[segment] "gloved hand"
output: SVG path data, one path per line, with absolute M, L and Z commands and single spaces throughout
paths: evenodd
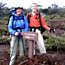
M 50 29 L 49 31 L 55 33 L 55 29 L 51 28 Z

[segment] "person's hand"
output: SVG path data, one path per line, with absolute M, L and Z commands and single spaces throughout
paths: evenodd
M 18 36 L 20 34 L 17 32 L 15 32 L 15 36 Z
M 55 33 L 55 29 L 51 28 L 50 29 L 49 31 Z

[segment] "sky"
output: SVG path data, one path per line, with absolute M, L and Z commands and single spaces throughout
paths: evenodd
M 55 4 L 56 2 L 57 6 L 58 4 L 60 8 L 61 7 L 65 6 L 65 0 L 0 0 L 0 2 L 4 3 L 8 3 L 7 4 L 6 6 L 10 8 L 13 7 L 21 7 L 28 8 L 32 5 L 31 4 L 35 2 L 36 3 L 43 6 L 43 8 L 48 8 L 48 7 L 52 5 L 50 4 Z

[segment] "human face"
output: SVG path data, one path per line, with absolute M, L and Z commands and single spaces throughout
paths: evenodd
M 32 12 L 37 13 L 38 12 L 38 8 L 37 4 L 32 4 Z
M 21 9 L 17 9 L 16 11 L 16 15 L 20 15 L 22 11 Z

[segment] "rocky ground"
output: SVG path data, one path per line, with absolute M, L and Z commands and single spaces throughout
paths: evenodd
M 63 51 L 47 51 L 47 54 L 45 54 L 39 55 L 41 54 L 37 55 L 34 56 L 32 61 L 33 61 L 32 65 L 65 65 L 65 52 Z M 9 63 L 10 58 L 9 55 L 9 45 L 7 44 L 3 45 L 5 44 L 1 45 L 0 46 L 0 65 L 8 65 Z M 29 65 L 28 62 L 28 61 L 27 57 L 23 56 L 25 57 L 19 57 L 17 54 L 15 65 Z

